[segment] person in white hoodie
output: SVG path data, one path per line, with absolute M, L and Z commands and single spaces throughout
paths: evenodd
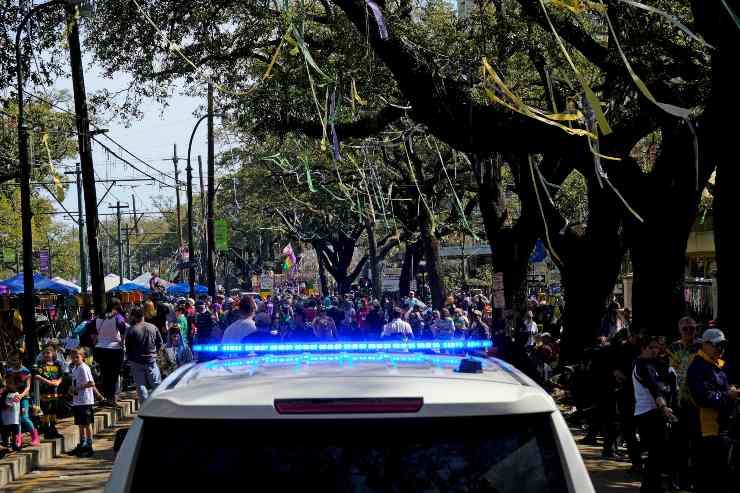
M 95 327 L 97 334 L 97 340 L 93 355 L 100 368 L 100 388 L 105 399 L 101 404 L 109 406 L 116 406 L 117 385 L 124 359 L 124 346 L 123 339 L 127 326 L 119 300 L 114 297 L 104 314 L 95 319 Z

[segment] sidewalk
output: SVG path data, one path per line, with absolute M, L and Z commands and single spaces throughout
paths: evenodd
M 130 426 L 133 418 L 126 418 L 118 425 L 103 432 L 95 437 L 93 458 L 81 458 L 64 455 L 54 460 L 48 465 L 33 471 L 20 480 L 6 485 L 0 490 L 4 493 L 103 493 L 105 487 L 109 480 L 115 457 L 113 447 L 116 431 Z
M 53 440 L 42 439 L 40 446 L 36 447 L 28 446 L 27 436 L 22 450 L 18 452 L 12 452 L 0 460 L 0 488 L 5 487 L 8 483 L 18 480 L 32 471 L 51 464 L 66 452 L 75 448 L 79 441 L 79 428 L 73 424 L 72 417 L 61 420 L 58 424 L 58 430 L 64 438 Z M 95 435 L 112 428 L 121 421 L 134 415 L 138 407 L 134 393 L 122 393 L 118 408 L 96 408 L 93 429 Z
M 638 493 L 640 489 L 642 478 L 642 474 L 630 472 L 629 470 L 631 465 L 628 460 L 619 460 L 605 459 L 601 458 L 601 446 L 591 446 L 579 444 L 577 445 L 591 478 L 596 493 Z M 584 436 L 572 429 L 576 442 Z

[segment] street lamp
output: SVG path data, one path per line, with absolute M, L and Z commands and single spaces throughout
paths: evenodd
M 16 31 L 15 55 L 16 59 L 17 95 L 18 116 L 17 121 L 18 143 L 18 151 L 20 166 L 21 217 L 22 227 L 23 249 L 24 299 L 22 310 L 22 317 L 26 339 L 29 358 L 35 358 L 37 349 L 35 314 L 33 270 L 31 191 L 31 165 L 28 152 L 28 130 L 24 121 L 24 102 L 23 93 L 24 81 L 21 44 L 24 28 L 33 15 L 60 6 L 72 5 L 81 7 L 79 12 L 90 12 L 95 4 L 92 0 L 81 1 L 67 0 L 52 0 L 46 3 L 35 6 L 26 13 Z
M 195 299 L 195 286 L 194 253 L 193 226 L 192 193 L 192 177 L 191 154 L 193 140 L 199 125 L 211 115 L 207 113 L 197 121 L 190 137 L 188 148 L 186 174 L 187 219 L 188 225 L 188 250 L 189 248 L 188 269 L 189 297 Z M 223 120 L 227 118 L 226 115 L 218 113 L 212 116 L 219 116 Z M 213 184 L 209 183 L 209 187 L 213 187 Z

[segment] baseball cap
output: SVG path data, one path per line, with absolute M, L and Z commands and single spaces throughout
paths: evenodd
M 706 343 L 717 344 L 721 342 L 725 342 L 726 340 L 724 333 L 720 329 L 714 328 L 710 328 L 705 331 L 702 336 L 701 340 Z
M 196 300 L 195 306 L 204 306 L 205 304 L 203 300 L 198 300 L 197 302 Z

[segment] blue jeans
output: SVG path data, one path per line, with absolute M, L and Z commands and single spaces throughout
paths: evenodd
M 160 372 L 156 362 L 145 364 L 129 361 L 129 363 L 137 390 L 140 405 L 148 398 L 149 392 L 154 390 L 161 382 Z

